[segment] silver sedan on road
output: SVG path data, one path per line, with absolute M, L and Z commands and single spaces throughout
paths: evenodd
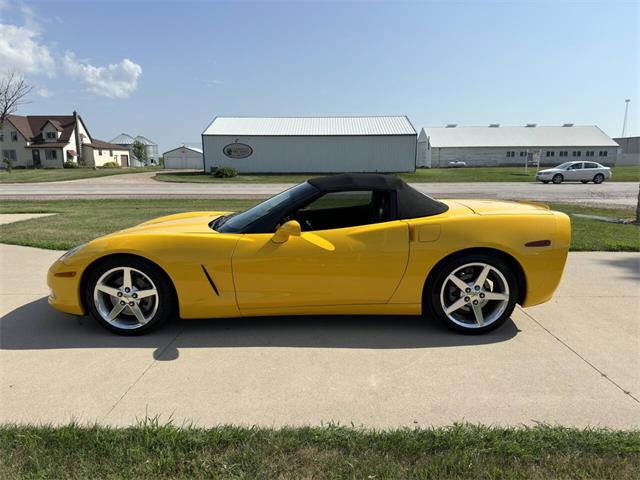
M 536 180 L 546 183 L 552 182 L 557 185 L 565 181 L 580 181 L 585 184 L 592 180 L 596 184 L 601 184 L 605 179 L 609 179 L 612 174 L 611 169 L 596 162 L 584 161 L 574 161 L 563 163 L 553 168 L 541 170 L 536 173 Z

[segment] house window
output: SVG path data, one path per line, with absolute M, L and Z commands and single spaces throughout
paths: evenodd
M 581 152 L 579 151 L 573 151 L 572 154 L 573 157 L 579 157 L 581 156 Z
M 113 157 L 114 155 L 113 154 L 113 150 L 109 150 L 109 156 Z
M 15 162 L 17 157 L 16 156 L 16 150 L 2 150 L 2 156 L 4 160 L 5 158 L 13 162 Z
M 555 151 L 546 151 L 546 157 L 554 157 L 555 155 Z
M 102 150 L 103 149 L 99 149 L 98 151 L 98 155 L 101 156 L 103 155 Z
M 45 152 L 45 159 L 48 160 L 56 160 L 57 158 L 57 150 L 53 149 L 46 149 Z
M 513 151 L 507 151 L 506 154 L 507 158 L 510 158 L 515 157 L 515 152 Z
M 560 151 L 559 154 L 560 157 L 566 157 L 568 156 L 568 152 L 566 151 Z
M 585 156 L 589 157 L 593 157 L 595 152 L 593 151 L 587 151 L 585 154 Z
M 599 151 L 599 157 L 607 157 L 608 155 L 608 151 Z
M 520 157 L 524 157 L 528 154 L 524 151 L 520 151 L 519 154 Z
M 0 142 L 3 142 L 4 140 L 4 133 L 2 132 L 0 132 Z
M 46 139 L 57 139 L 56 132 L 46 132 Z
M 18 140 L 18 133 L 16 131 L 12 131 L 11 134 L 11 139 L 13 142 L 17 142 Z

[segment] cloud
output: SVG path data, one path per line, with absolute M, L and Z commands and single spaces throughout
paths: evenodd
M 10 70 L 15 70 L 24 74 L 43 75 L 51 77 L 55 71 L 55 63 L 49 49 L 46 45 L 42 44 L 39 38 L 40 33 L 29 20 L 25 26 L 22 26 L 0 23 L 0 74 L 5 73 Z
M 43 87 L 39 87 L 35 89 L 36 94 L 41 97 L 43 98 L 47 98 L 51 97 L 52 94 L 51 93 L 47 88 Z
M 213 87 L 212 86 L 224 84 L 224 81 L 217 79 L 212 79 L 214 80 L 210 80 L 206 81 L 206 85 L 209 87 Z
M 95 94 L 111 98 L 127 98 L 136 90 L 138 78 L 142 73 L 141 66 L 126 58 L 119 63 L 105 66 L 94 66 L 89 63 L 78 60 L 73 52 L 67 52 L 64 56 L 64 69 L 66 74 L 81 81 L 89 91 Z

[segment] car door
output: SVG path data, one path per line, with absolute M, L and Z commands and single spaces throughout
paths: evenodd
M 581 176 L 580 180 L 588 181 L 592 181 L 594 177 L 599 171 L 599 167 L 596 163 L 592 162 L 585 162 L 584 167 L 581 172 Z
M 565 180 L 576 181 L 581 180 L 582 170 L 583 164 L 582 162 L 578 162 L 571 165 L 567 168 L 565 176 Z
M 286 312 L 286 307 L 305 307 L 339 305 L 362 305 L 386 303 L 393 294 L 403 275 L 407 264 L 409 252 L 409 231 L 407 223 L 397 220 L 390 220 L 371 223 L 366 219 L 365 206 L 354 205 L 344 209 L 345 215 L 335 213 L 341 209 L 332 204 L 329 208 L 300 211 L 298 218 L 304 229 L 299 236 L 291 236 L 283 243 L 274 243 L 272 233 L 244 234 L 238 243 L 232 259 L 234 280 L 238 305 L 244 315 L 270 308 L 274 312 Z M 339 228 L 327 228 L 333 217 Z M 329 212 L 328 216 L 321 220 L 322 212 Z M 320 225 L 319 230 L 310 222 Z M 354 217 L 353 212 L 361 212 Z

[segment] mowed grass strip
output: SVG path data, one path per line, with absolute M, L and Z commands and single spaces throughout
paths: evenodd
M 40 478 L 244 478 L 250 479 L 349 478 L 376 479 L 414 478 L 455 479 L 465 478 L 508 479 L 591 478 L 621 480 L 636 479 L 640 468 L 640 431 L 581 430 L 559 427 L 503 428 L 468 425 L 456 425 L 444 428 L 373 431 L 333 426 L 278 429 L 223 427 L 206 429 L 159 426 L 152 421 L 130 428 L 83 427 L 75 425 L 59 427 L 0 426 L 0 477 L 4 479 Z
M 168 200 L 136 200 L 106 199 L 104 200 L 64 200 L 42 201 L 3 201 L 0 205 L 0 213 L 57 213 L 57 215 L 12 223 L 0 226 L 0 243 L 15 244 L 57 250 L 65 250 L 100 236 L 133 226 L 153 218 L 188 211 L 240 211 L 258 202 L 258 200 L 190 200 L 186 199 Z
M 209 200 L 205 199 L 137 200 L 109 199 L 104 200 L 3 201 L 0 205 L 0 213 L 59 213 L 53 216 L 17 222 L 0 226 L 0 242 L 58 250 L 65 250 L 100 236 L 135 225 L 156 217 L 187 211 L 241 211 L 255 204 L 260 200 Z M 572 251 L 640 251 L 640 227 L 636 225 L 608 223 L 593 219 L 572 216 Z M 622 219 L 633 219 L 634 210 L 594 208 L 562 204 L 551 204 L 551 208 L 570 214 L 576 213 Z
M 535 168 L 529 168 L 527 174 L 524 173 L 524 167 L 465 167 L 463 168 L 435 168 L 431 169 L 421 168 L 412 173 L 399 173 L 395 174 L 406 181 L 416 183 L 427 182 L 535 182 Z M 201 172 L 160 172 L 152 178 L 159 181 L 189 183 L 300 183 L 315 175 L 313 174 L 243 174 L 230 178 L 217 178 Z M 609 181 L 640 181 L 640 166 L 612 167 L 612 177 Z
M 159 167 L 141 167 L 139 168 L 100 168 L 96 169 L 88 168 L 31 169 L 14 169 L 10 173 L 5 170 L 0 171 L 0 183 L 35 183 L 65 181 L 89 178 L 93 178 L 116 175 L 158 171 Z

